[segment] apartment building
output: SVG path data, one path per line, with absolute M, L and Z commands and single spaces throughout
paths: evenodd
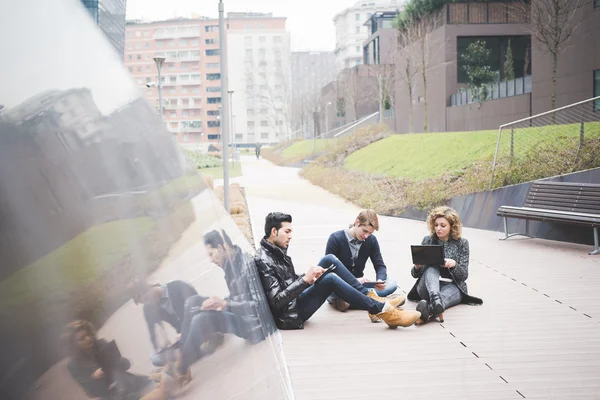
M 274 17 L 270 14 L 258 13 L 227 13 L 228 30 L 227 37 L 229 88 L 232 92 L 232 112 L 234 139 L 236 144 L 271 143 L 279 142 L 290 137 L 291 115 L 291 67 L 290 36 L 286 29 L 286 17 Z
M 134 79 L 145 94 L 145 98 L 159 110 L 157 79 L 157 68 L 154 57 L 165 57 L 161 70 L 161 77 L 163 104 L 163 119 L 167 128 L 174 134 L 180 143 L 188 144 L 213 143 L 220 141 L 220 123 L 221 87 L 219 33 L 218 20 L 198 17 L 151 22 L 128 21 L 126 29 L 125 52 L 125 64 Z
M 336 33 L 336 45 L 335 49 L 336 61 L 336 68 L 338 72 L 343 70 L 363 63 L 363 45 L 371 33 L 365 24 L 375 12 L 393 12 L 399 10 L 406 1 L 400 0 L 364 0 L 358 1 L 351 7 L 345 9 L 334 16 L 333 21 L 335 25 Z
M 292 52 L 291 56 L 292 64 L 292 130 L 296 133 L 295 137 L 302 137 L 306 138 L 311 137 L 315 134 L 315 113 L 320 112 L 321 98 L 321 88 L 336 79 L 335 61 L 336 60 L 334 52 L 310 51 L 305 51 L 301 52 Z

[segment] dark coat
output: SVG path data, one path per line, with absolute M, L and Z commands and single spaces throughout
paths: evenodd
M 457 240 L 451 239 L 446 242 L 439 241 L 437 236 L 425 236 L 422 242 L 423 245 L 442 245 L 444 248 L 444 254 L 445 258 L 456 260 L 456 267 L 451 269 L 441 268 L 441 276 L 452 280 L 457 286 L 462 294 L 462 298 L 461 303 L 465 304 L 478 305 L 484 304 L 482 300 L 476 297 L 469 295 L 466 281 L 469 273 L 468 269 L 469 263 L 469 244 L 466 238 L 462 238 Z M 421 299 L 417 290 L 417 286 L 425 267 L 423 267 L 418 270 L 413 266 L 411 273 L 417 280 L 407 297 L 412 301 L 420 301 Z
M 357 258 L 353 267 L 352 253 L 346 236 L 344 230 L 340 230 L 331 234 L 327 243 L 325 253 L 326 255 L 331 254 L 335 255 L 346 267 L 357 278 L 363 277 L 367 259 L 370 258 L 376 272 L 376 277 L 378 281 L 387 280 L 387 268 L 383 260 L 377 238 L 373 235 L 369 236 L 360 247 Z
M 238 246 L 235 246 L 233 258 L 227 260 L 223 268 L 230 295 L 226 298 L 228 305 L 227 310 L 240 316 L 248 323 L 251 331 L 257 331 L 264 330 L 263 337 L 274 331 L 275 329 L 272 316 L 268 308 L 266 299 L 257 272 L 255 260 L 251 255 L 244 254 Z
M 101 348 L 107 345 L 107 341 L 97 338 L 94 351 L 90 356 L 79 355 L 74 357 L 68 362 L 67 367 L 70 374 L 86 393 L 89 397 L 114 400 L 128 399 L 135 399 L 139 398 L 138 391 L 148 384 L 147 377 L 132 374 L 126 371 L 130 368 L 130 363 L 127 359 L 122 357 L 117 360 L 111 360 L 111 364 L 116 365 L 115 370 L 111 371 L 105 371 L 104 379 L 93 379 L 92 374 L 101 367 L 95 355 Z M 115 382 L 120 390 L 112 386 Z
M 303 329 L 303 321 L 299 316 L 297 305 L 297 297 L 311 285 L 304 281 L 303 275 L 297 275 L 291 259 L 283 250 L 272 244 L 263 238 L 261 241 L 261 247 L 256 259 L 260 279 L 277 326 L 281 329 Z
M 170 314 L 163 308 L 159 306 L 144 304 L 143 309 L 145 318 L 150 336 L 150 339 L 155 349 L 158 349 L 156 340 L 155 325 L 163 321 L 168 323 L 180 334 L 184 317 L 185 309 L 185 301 L 190 297 L 199 294 L 192 286 L 185 282 L 179 280 L 175 280 L 166 284 L 168 295 L 175 313 L 175 315 Z

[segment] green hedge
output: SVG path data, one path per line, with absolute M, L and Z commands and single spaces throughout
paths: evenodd
M 220 167 L 222 164 L 221 159 L 214 157 L 208 155 L 200 152 L 186 149 L 183 150 L 186 155 L 197 169 L 208 168 Z

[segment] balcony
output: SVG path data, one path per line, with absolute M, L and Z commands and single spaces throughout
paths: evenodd
M 164 110 L 175 110 L 181 108 L 178 104 L 164 104 L 163 107 Z
M 193 55 L 181 56 L 180 54 L 180 56 L 176 58 L 178 60 L 182 62 L 195 61 L 200 61 L 201 59 L 202 58 L 198 55 Z
M 202 131 L 202 127 L 181 127 L 180 130 L 182 132 L 197 133 L 201 133 Z
M 198 38 L 200 35 L 200 31 L 199 27 L 195 29 L 197 27 L 192 28 L 191 28 L 166 29 L 162 30 L 157 30 L 154 36 L 154 40 L 174 39 L 183 38 Z
M 500 24 L 527 23 L 527 17 L 520 12 L 513 2 L 488 2 L 482 3 L 474 2 L 458 2 L 445 5 L 446 21 L 447 24 Z
M 530 75 L 523 77 L 508 81 L 499 82 L 487 85 L 488 98 L 483 101 L 486 101 L 522 95 L 523 94 L 532 93 L 532 77 Z M 478 101 L 473 95 L 469 89 L 461 90 L 451 96 L 450 101 L 451 107 L 467 105 Z
M 199 79 L 196 80 L 190 79 L 186 80 L 179 80 L 179 83 L 177 84 L 184 86 L 197 86 L 202 85 L 202 81 Z

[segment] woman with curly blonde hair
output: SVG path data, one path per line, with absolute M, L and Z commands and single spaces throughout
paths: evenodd
M 461 303 L 481 305 L 483 303 L 481 299 L 468 295 L 467 284 L 469 260 L 469 242 L 461 236 L 462 232 L 462 225 L 458 213 L 452 208 L 445 206 L 434 208 L 429 214 L 427 220 L 430 235 L 423 237 L 422 245 L 441 245 L 444 251 L 445 259 L 445 265 L 414 265 L 411 271 L 412 276 L 418 279 L 408 295 L 409 300 L 419 302 L 416 308 L 421 314 L 421 319 L 423 323 L 439 316 L 442 323 L 443 321 L 442 313 L 447 309 Z
M 62 336 L 63 342 L 67 348 L 71 357 L 67 365 L 68 371 L 89 397 L 105 400 L 167 400 L 168 397 L 164 387 L 155 388 L 146 376 L 135 375 L 129 372 L 130 362 L 125 358 L 121 357 L 120 353 L 114 342 L 109 343 L 102 339 L 97 338 L 95 329 L 89 321 L 81 320 L 75 320 L 65 327 Z

